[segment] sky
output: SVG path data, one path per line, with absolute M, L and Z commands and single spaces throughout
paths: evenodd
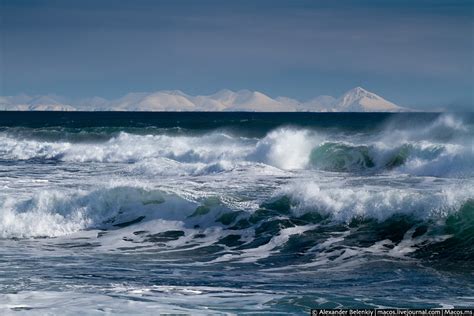
M 258 90 L 273 97 L 284 96 L 305 100 L 320 95 L 338 96 L 355 86 L 361 86 L 399 105 L 423 109 L 472 109 L 474 102 L 474 1 L 440 0 L 370 0 L 351 1 L 335 0 L 322 1 L 306 0 L 242 0 L 236 1 L 214 0 L 136 0 L 132 1 L 110 0 L 0 0 L 0 95 L 35 94 L 54 94 L 75 98 L 98 96 L 117 99 L 127 93 L 178 89 L 190 94 L 210 94 L 224 88 Z

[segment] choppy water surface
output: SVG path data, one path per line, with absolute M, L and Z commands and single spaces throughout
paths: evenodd
M 474 302 L 474 117 L 470 114 L 350 114 L 158 113 L 0 113 L 0 313 L 118 313 L 151 314 L 159 312 L 203 314 L 255 312 L 273 314 L 305 314 L 312 308 L 359 307 L 472 307 Z

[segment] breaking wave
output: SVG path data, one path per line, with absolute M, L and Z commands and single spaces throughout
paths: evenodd
M 344 260 L 364 254 L 407 257 L 471 260 L 474 254 L 473 202 L 474 190 L 471 178 L 474 174 L 473 130 L 471 125 L 449 115 L 442 115 L 428 125 L 399 129 L 389 124 L 383 129 L 361 132 L 333 129 L 324 131 L 298 127 L 280 127 L 269 131 L 262 137 L 244 137 L 236 131 L 217 130 L 198 134 L 189 132 L 148 134 L 118 132 L 76 140 L 55 139 L 56 131 L 47 137 L 43 129 L 39 138 L 34 130 L 0 131 L 0 166 L 7 166 L 1 185 L 9 192 L 0 196 L 0 238 L 65 237 L 86 234 L 92 244 L 114 250 L 146 248 L 189 256 L 193 261 L 263 263 L 275 257 L 271 265 L 297 264 L 310 265 Z M 28 181 L 39 175 L 46 178 L 44 186 L 30 184 L 32 191 L 15 179 L 26 171 Z M 47 181 L 49 171 L 57 173 L 51 179 L 65 185 L 61 188 Z M 29 165 L 39 168 L 28 174 Z M 110 175 L 119 179 L 106 179 Z
M 334 131 L 333 133 L 317 132 L 313 130 L 284 127 L 271 131 L 262 139 L 241 137 L 237 135 L 223 132 L 212 132 L 202 135 L 139 135 L 122 132 L 105 141 L 85 142 L 47 141 L 36 139 L 15 137 L 6 133 L 0 134 L 0 160 L 21 160 L 38 159 L 68 162 L 135 163 L 146 169 L 147 162 L 152 170 L 157 171 L 157 165 L 167 166 L 161 172 L 176 168 L 175 173 L 188 174 L 204 174 L 231 170 L 243 164 L 261 163 L 284 170 L 313 169 L 335 172 L 397 172 L 415 175 L 464 177 L 474 174 L 474 148 L 471 127 L 463 125 L 461 121 L 445 115 L 439 118 L 428 126 L 416 129 L 397 130 L 389 128 L 375 134 L 353 135 Z
M 311 166 L 315 168 L 329 171 L 342 172 L 362 171 L 366 170 L 379 171 L 395 170 L 404 173 L 416 175 L 439 176 L 464 176 L 473 175 L 474 167 L 471 162 L 474 157 L 473 150 L 462 145 L 452 144 L 439 144 L 426 141 L 418 142 L 405 143 L 389 147 L 387 145 L 379 143 L 368 145 L 359 145 L 343 142 L 326 142 L 312 150 L 310 157 Z
M 87 293 L 73 309 L 92 297 L 115 297 L 118 303 L 143 302 L 143 308 L 169 305 L 170 297 L 176 297 L 174 312 L 205 311 L 243 312 L 238 308 L 223 306 L 230 300 L 264 311 L 308 311 L 315 303 L 321 308 L 352 306 L 371 308 L 382 306 L 405 308 L 425 303 L 433 307 L 463 307 L 472 305 L 469 293 L 458 296 L 472 275 L 474 258 L 474 174 L 473 153 L 474 117 L 431 114 L 340 114 L 166 113 L 100 113 L 47 113 L 41 114 L 15 113 L 15 120 L 0 128 L 0 251 L 4 264 L 13 266 L 1 281 L 7 294 L 5 312 L 44 310 L 43 294 L 60 299 L 62 294 L 47 294 L 45 289 L 58 293 Z M 217 304 L 188 308 L 189 298 L 203 303 L 207 298 L 218 298 Z M 411 290 L 413 299 L 401 304 L 399 298 L 407 293 L 399 289 Z M 40 293 L 37 300 L 24 305 L 24 297 Z M 426 291 L 426 284 L 438 284 L 443 291 Z M 237 300 L 233 289 L 245 288 Z M 50 306 L 73 305 L 61 300 Z M 95 312 L 112 310 L 102 304 Z M 281 283 L 281 279 L 290 280 L 290 285 Z
M 151 247 L 157 251 L 191 250 L 202 249 L 207 254 L 199 259 L 211 262 L 233 261 L 244 262 L 264 262 L 271 257 L 298 253 L 298 263 L 307 264 L 323 256 L 332 260 L 341 260 L 350 252 L 355 256 L 371 252 L 376 255 L 405 256 L 417 256 L 430 259 L 434 257 L 464 260 L 471 260 L 474 255 L 473 243 L 474 239 L 474 191 L 472 187 L 465 188 L 453 186 L 439 191 L 428 192 L 399 189 L 369 188 L 323 189 L 315 183 L 295 183 L 286 186 L 276 192 L 272 198 L 262 203 L 255 209 L 237 209 L 218 196 L 194 199 L 145 187 L 119 185 L 90 191 L 42 191 L 27 199 L 17 202 L 12 196 L 0 201 L 0 235 L 5 238 L 55 237 L 90 231 L 98 231 L 96 240 L 103 241 L 106 248 L 110 242 L 114 250 Z
M 69 192 L 54 190 L 47 190 L 41 191 L 30 198 L 19 202 L 14 197 L 6 197 L 0 203 L 0 233 L 3 238 L 46 237 L 53 237 L 65 235 L 87 229 L 95 229 L 115 227 L 121 227 L 121 224 L 141 217 L 149 219 L 158 218 L 165 220 L 182 219 L 187 216 L 187 211 L 192 209 L 193 203 L 185 199 L 156 190 L 130 186 L 112 186 L 108 188 L 97 189 L 90 192 L 84 191 Z

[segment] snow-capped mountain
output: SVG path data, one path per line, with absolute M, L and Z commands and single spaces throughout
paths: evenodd
M 341 112 L 397 112 L 404 111 L 407 110 L 390 102 L 377 95 L 366 90 L 360 87 L 357 87 L 348 91 L 343 95 L 334 101 L 332 105 L 332 111 Z
M 37 96 L 31 97 L 23 94 L 18 96 L 14 96 L 0 97 L 0 110 L 7 110 L 30 111 L 74 111 L 75 107 L 67 103 L 64 99 L 60 97 L 55 95 L 51 95 Z
M 187 95 L 180 93 L 176 93 L 176 91 L 160 91 L 148 94 L 129 94 L 124 97 L 112 102 L 108 105 L 109 109 L 112 109 L 120 111 L 195 111 L 197 106 L 191 101 Z
M 272 98 L 258 91 L 243 90 L 235 91 L 224 89 L 210 95 L 204 95 L 192 96 L 178 90 L 166 90 L 149 93 L 130 93 L 120 98 L 113 100 L 95 97 L 74 102 L 54 95 L 38 96 L 31 97 L 26 95 L 0 97 L 0 110 L 42 111 L 71 111 L 75 110 L 86 111 L 241 111 L 264 112 L 291 112 L 296 111 L 319 112 L 396 112 L 409 110 L 384 99 L 381 97 L 362 88 L 358 87 L 347 92 L 337 99 L 331 96 L 323 95 L 304 102 L 286 97 Z
M 216 100 L 222 104 L 223 104 L 225 111 L 248 111 L 271 112 L 275 112 L 294 111 L 295 109 L 286 104 L 271 98 L 265 94 L 255 91 L 241 90 L 237 92 L 230 91 L 226 93 L 222 98 Z

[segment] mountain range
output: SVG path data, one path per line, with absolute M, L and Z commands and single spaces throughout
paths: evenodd
M 379 96 L 360 87 L 357 87 L 348 91 L 338 98 L 324 95 L 303 102 L 287 97 L 272 98 L 260 92 L 247 90 L 232 91 L 227 89 L 221 90 L 214 94 L 193 96 L 184 93 L 178 90 L 166 90 L 149 93 L 130 93 L 118 99 L 112 100 L 96 97 L 74 101 L 69 101 L 65 98 L 55 95 L 33 96 L 24 95 L 0 97 L 0 110 L 33 111 L 240 111 L 263 112 L 390 112 L 412 111 L 407 108 L 399 106 Z

